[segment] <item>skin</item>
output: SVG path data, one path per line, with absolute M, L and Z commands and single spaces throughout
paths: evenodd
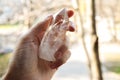
M 41 22 L 40 22 L 31 28 L 25 35 L 21 37 L 14 52 L 14 54 L 11 60 L 7 73 L 3 76 L 2 80 L 51 80 L 52 77 L 59 67 L 67 61 L 70 56 L 70 53 L 66 45 L 65 44 L 61 46 L 55 54 L 56 61 L 53 62 L 44 60 L 39 58 L 38 56 L 39 52 L 39 46 L 41 43 L 42 37 L 43 39 L 44 34 L 47 29 L 51 24 L 53 17 L 52 15 L 51 15 L 46 18 L 46 19 Z M 69 18 L 73 16 L 73 11 L 71 10 L 69 10 L 68 13 Z M 71 26 L 69 30 L 70 31 L 74 31 L 74 28 L 73 30 Z

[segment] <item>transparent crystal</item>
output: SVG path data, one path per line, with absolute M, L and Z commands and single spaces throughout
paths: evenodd
M 48 29 L 43 37 L 43 38 L 39 47 L 39 57 L 45 60 L 50 61 L 54 61 L 56 60 L 54 56 L 57 51 L 62 45 L 66 44 L 66 32 L 68 29 L 70 23 L 69 20 L 67 12 L 67 11 L 65 8 L 61 10 L 56 14 L 54 16 L 53 22 L 49 29 Z M 60 16 L 60 20 L 59 18 L 57 22 L 55 22 L 57 17 L 57 16 Z

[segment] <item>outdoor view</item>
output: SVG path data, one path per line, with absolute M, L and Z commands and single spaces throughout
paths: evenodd
M 75 29 L 75 32 L 71 32 L 67 33 L 67 36 L 70 42 L 69 47 L 70 52 L 71 50 L 71 56 L 66 63 L 61 66 L 60 67 L 55 74 L 52 79 L 53 80 L 120 80 L 120 4 L 120 0 L 0 0 L 0 80 L 1 80 L 3 75 L 7 72 L 8 66 L 8 65 L 11 61 L 11 58 L 19 40 L 21 35 L 26 33 L 34 24 L 43 20 L 48 16 L 55 13 L 64 8 L 68 10 L 74 10 L 74 15 L 69 19 L 76 25 Z

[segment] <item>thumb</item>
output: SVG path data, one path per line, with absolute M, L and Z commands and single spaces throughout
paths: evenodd
M 36 35 L 40 37 L 43 36 L 45 32 L 51 24 L 53 20 L 53 16 L 51 15 L 49 16 L 44 20 L 42 22 L 38 22 L 36 25 L 31 28 L 31 32 Z M 41 34 L 42 32 L 42 35 Z

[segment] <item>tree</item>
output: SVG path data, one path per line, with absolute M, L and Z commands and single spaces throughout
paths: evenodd
M 91 61 L 89 56 L 89 52 L 88 52 L 87 48 L 84 37 L 85 37 L 84 26 L 83 15 L 81 15 L 85 13 L 84 12 L 82 9 L 83 8 L 82 4 L 85 5 L 83 3 L 86 1 L 82 0 L 73 0 L 74 2 L 72 3 L 75 3 L 74 6 L 73 6 L 76 11 L 78 13 L 77 18 L 79 15 L 79 19 L 80 25 L 79 25 L 81 29 L 81 39 L 84 50 L 87 58 L 89 70 L 90 79 L 92 80 L 91 66 Z M 76 7 L 74 7 L 75 6 L 76 4 Z
M 81 0 L 76 0 L 76 7 L 75 5 L 75 2 L 73 2 L 74 4 L 73 6 L 78 14 L 79 18 L 79 21 L 81 25 L 80 24 L 81 28 L 81 33 L 83 46 L 87 57 L 89 69 L 90 71 L 90 79 L 93 80 L 102 80 L 102 75 L 101 66 L 99 58 L 99 53 L 98 48 L 99 50 L 98 43 L 98 37 L 96 32 L 96 28 L 95 13 L 96 15 L 95 10 L 95 0 L 86 0 L 86 14 L 82 8 L 82 11 L 81 9 L 81 5 L 84 0 L 83 1 Z M 86 21 L 86 26 L 84 26 L 84 25 Z M 75 0 L 72 0 L 74 1 L 75 1 Z M 82 7 L 83 8 L 83 5 Z
M 102 80 L 103 78 L 102 77 L 102 73 L 100 61 L 99 56 L 99 49 L 98 51 L 99 47 L 98 42 L 98 38 L 96 30 L 96 22 L 95 17 L 96 13 L 95 8 L 95 0 L 86 0 L 87 9 L 86 7 L 86 9 L 87 13 L 86 11 L 87 15 L 86 19 L 87 23 L 87 27 L 89 25 L 88 31 L 89 29 L 88 33 L 89 41 L 87 37 L 87 42 L 89 42 L 88 45 L 89 55 L 90 53 L 91 64 L 92 76 L 93 80 Z

